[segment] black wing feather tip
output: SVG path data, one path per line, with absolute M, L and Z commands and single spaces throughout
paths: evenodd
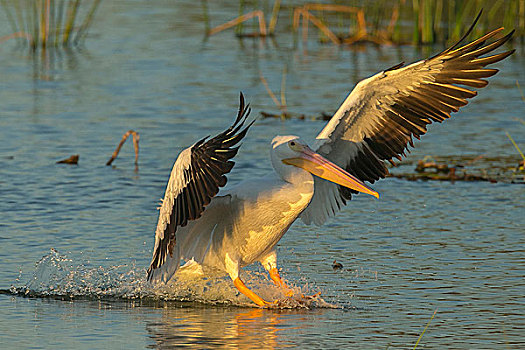
M 242 92 L 240 92 L 239 103 L 239 107 L 237 116 L 231 128 L 232 129 L 234 129 L 240 121 L 242 125 L 250 112 L 249 111 L 249 104 L 246 105 L 244 96 Z M 248 113 L 245 112 L 248 110 Z
M 501 61 L 514 53 L 515 49 L 483 57 L 482 55 L 492 52 L 510 40 L 516 30 L 511 31 L 506 35 L 487 44 L 485 42 L 499 33 L 503 28 L 496 29 L 467 44 L 460 47 L 461 42 L 471 34 L 483 11 L 480 11 L 471 26 L 458 42 L 444 51 L 424 61 L 428 62 L 434 59 L 442 60 L 444 68 L 434 73 L 436 80 L 432 83 L 422 84 L 418 90 L 411 92 L 409 96 L 400 96 L 390 109 L 392 113 L 386 115 L 390 121 L 389 123 L 378 122 L 375 130 L 369 135 L 363 135 L 362 143 L 367 146 L 349 163 L 348 170 L 362 180 L 371 182 L 385 177 L 388 173 L 385 162 L 395 165 L 395 159 L 400 160 L 414 143 L 412 137 L 419 140 L 421 135 L 427 132 L 427 125 L 433 122 L 441 122 L 449 118 L 452 113 L 456 112 L 463 106 L 467 104 L 469 99 L 477 95 L 476 91 L 469 90 L 458 85 L 484 88 L 489 82 L 480 78 L 491 77 L 499 71 L 494 68 L 484 68 L 489 65 Z M 383 71 L 393 71 L 402 67 L 401 63 Z M 341 195 L 345 199 L 350 199 L 349 196 Z M 373 154 L 375 158 L 368 158 Z
M 403 61 L 383 71 L 386 72 L 396 70 L 404 66 L 405 62 Z
M 166 261 L 168 257 L 169 244 L 175 237 L 175 233 L 178 226 L 182 227 L 187 225 L 189 221 L 194 220 L 200 217 L 211 200 L 218 192 L 220 187 L 225 186 L 227 181 L 225 174 L 229 173 L 235 164 L 231 159 L 236 155 L 241 145 L 237 145 L 246 135 L 249 129 L 254 124 L 255 119 L 245 126 L 246 121 L 251 111 L 250 107 L 245 102 L 244 96 L 241 91 L 239 99 L 239 111 L 233 124 L 226 130 L 212 138 L 208 136 L 197 141 L 191 148 L 191 162 L 187 172 L 178 175 L 188 180 L 186 184 L 174 199 L 174 204 L 171 209 L 170 220 L 164 230 L 164 235 L 153 255 L 152 261 L 147 271 L 147 280 L 151 282 L 153 278 L 153 271 L 161 267 Z
M 441 55 L 443 55 L 452 51 L 458 47 L 471 33 L 475 27 L 481 16 L 483 12 L 483 9 L 481 9 L 473 22 L 469 28 L 458 41 L 448 48 L 427 59 L 427 61 L 435 58 Z M 474 42 L 478 41 L 477 45 L 480 46 L 484 44 L 484 41 L 479 41 L 478 40 L 482 38 L 479 38 L 468 45 L 475 43 Z M 490 37 L 495 31 L 499 31 L 503 28 L 499 28 L 487 34 L 486 36 Z
M 444 52 L 448 52 L 453 50 L 458 46 L 460 45 L 462 41 L 466 39 L 471 33 L 475 27 L 481 16 L 483 12 L 483 8 L 482 10 L 481 8 L 478 14 L 473 22 L 469 28 L 459 40 L 452 46 Z

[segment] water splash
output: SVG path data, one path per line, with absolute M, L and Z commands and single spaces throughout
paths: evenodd
M 142 300 L 174 302 L 194 302 L 213 305 L 226 305 L 246 307 L 254 307 L 253 303 L 248 300 L 235 289 L 228 277 L 213 277 L 176 275 L 174 279 L 166 285 L 153 287 L 146 281 L 144 267 L 136 267 L 134 263 L 117 265 L 108 267 L 98 266 L 93 266 L 88 262 L 78 264 L 66 256 L 61 254 L 55 249 L 51 249 L 49 253 L 41 258 L 37 263 L 34 271 L 28 281 L 21 286 L 14 286 L 10 287 L 10 293 L 21 296 L 78 299 Z M 318 294 L 308 298 L 304 295 L 314 294 L 307 285 L 300 287 L 291 285 L 294 292 L 294 297 L 286 297 L 281 289 L 272 284 L 268 279 L 266 275 L 258 272 L 247 271 L 243 273 L 243 278 L 253 291 L 265 299 L 271 301 L 275 301 L 274 308 L 332 308 L 336 306 L 326 302 Z
M 141 298 L 150 294 L 149 289 L 143 276 L 144 268 L 137 268 L 134 263 L 118 265 L 107 267 L 100 266 L 94 267 L 87 263 L 75 264 L 72 259 L 60 254 L 57 250 L 51 249 L 49 253 L 41 258 L 36 264 L 36 268 L 28 282 L 24 285 L 19 287 L 12 286 L 11 291 L 19 295 L 49 297 L 60 296 L 71 298 L 101 298 L 106 297 L 110 298 L 133 299 Z

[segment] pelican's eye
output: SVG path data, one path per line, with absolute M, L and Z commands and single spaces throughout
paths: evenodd
M 294 151 L 299 151 L 300 147 L 300 144 L 297 142 L 293 140 L 292 140 L 288 142 L 289 147 Z

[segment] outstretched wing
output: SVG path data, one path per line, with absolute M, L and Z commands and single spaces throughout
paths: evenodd
M 254 121 L 244 127 L 244 125 L 251 110 L 245 104 L 244 98 L 241 92 L 239 112 L 235 121 L 227 130 L 208 140 L 208 137 L 202 139 L 190 147 L 182 151 L 174 164 L 167 186 L 164 198 L 160 209 L 155 238 L 155 243 L 152 261 L 148 270 L 148 281 L 154 280 L 154 271 L 161 267 L 166 261 L 168 255 L 173 256 L 176 243 L 176 237 L 175 233 L 178 227 L 186 226 L 188 221 L 198 219 L 202 214 L 212 198 L 218 193 L 220 187 L 225 186 L 227 180 L 224 175 L 230 172 L 235 163 L 231 160 L 237 153 L 240 146 L 236 146 L 244 137 Z
M 514 50 L 483 57 L 482 56 L 498 48 L 508 41 L 514 31 L 486 45 L 486 41 L 501 32 L 504 28 L 499 28 L 464 46 L 458 47 L 461 41 L 470 33 L 480 15 L 462 39 L 456 44 L 431 58 L 417 62 L 407 66 L 400 64 L 359 82 L 317 137 L 317 152 L 329 159 L 360 179 L 372 183 L 388 174 L 385 161 L 393 162 L 393 158 L 401 159 L 409 145 L 413 147 L 413 137 L 418 139 L 427 131 L 426 126 L 434 122 L 441 122 L 449 118 L 452 112 L 457 112 L 459 108 L 467 104 L 467 99 L 476 96 L 477 92 L 460 86 L 483 88 L 489 83 L 483 79 L 498 73 L 497 69 L 483 68 L 488 65 L 500 61 L 512 54 Z M 321 179 L 315 178 L 315 190 L 311 203 L 301 216 L 305 223 L 322 224 L 328 216 L 332 215 L 351 198 L 352 191 Z

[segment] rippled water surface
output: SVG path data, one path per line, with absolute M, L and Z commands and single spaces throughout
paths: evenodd
M 145 282 L 145 269 L 150 260 L 157 217 L 156 209 L 177 152 L 201 137 L 222 130 L 236 114 L 239 90 L 244 92 L 256 117 L 261 111 L 279 113 L 259 80 L 262 73 L 274 91 L 279 91 L 283 67 L 287 67 L 286 96 L 290 112 L 307 115 L 306 120 L 259 119 L 244 142 L 229 179 L 232 183 L 270 171 L 269 142 L 275 134 L 299 134 L 311 141 L 326 123 L 309 117 L 333 112 L 358 80 L 401 61 L 414 61 L 423 53 L 410 47 L 395 47 L 339 49 L 312 41 L 295 47 L 286 12 L 280 17 L 280 33 L 272 40 L 237 39 L 230 30 L 204 40 L 201 7 L 187 2 L 151 1 L 107 1 L 102 4 L 84 49 L 48 57 L 32 58 L 9 41 L 0 46 L 0 272 L 0 342 L 2 348 L 164 348 L 169 346 L 244 348 L 412 348 L 433 314 L 437 311 L 417 348 L 510 349 L 525 347 L 525 273 L 524 186 L 519 184 L 474 182 L 410 182 L 390 178 L 373 185 L 383 195 L 378 201 L 359 195 L 334 219 L 319 229 L 296 222 L 279 244 L 278 253 L 283 276 L 295 287 L 307 293 L 322 292 L 322 297 L 308 309 L 259 310 L 237 293 L 227 279 L 181 282 L 171 290 L 153 291 Z M 525 105 L 516 86 L 516 79 L 525 87 L 525 55 L 519 47 L 517 53 L 497 67 L 502 70 L 470 105 L 443 125 L 433 125 L 409 158 L 451 156 L 520 157 L 504 133 L 508 130 L 519 145 L 525 145 L 525 127 L 514 118 L 524 118 Z M 104 166 L 123 133 L 129 129 L 137 130 L 141 135 L 138 172 L 134 170 L 132 145 L 127 143 L 112 167 Z M 257 292 L 272 297 L 276 292 L 259 266 L 252 266 L 244 276 Z M 231 18 L 239 9 L 210 4 L 211 21 L 214 26 Z M 80 154 L 78 167 L 54 163 L 73 154 Z M 332 271 L 333 259 L 345 265 L 342 270 Z M 2 34 L 11 32 L 6 22 L 1 23 Z

